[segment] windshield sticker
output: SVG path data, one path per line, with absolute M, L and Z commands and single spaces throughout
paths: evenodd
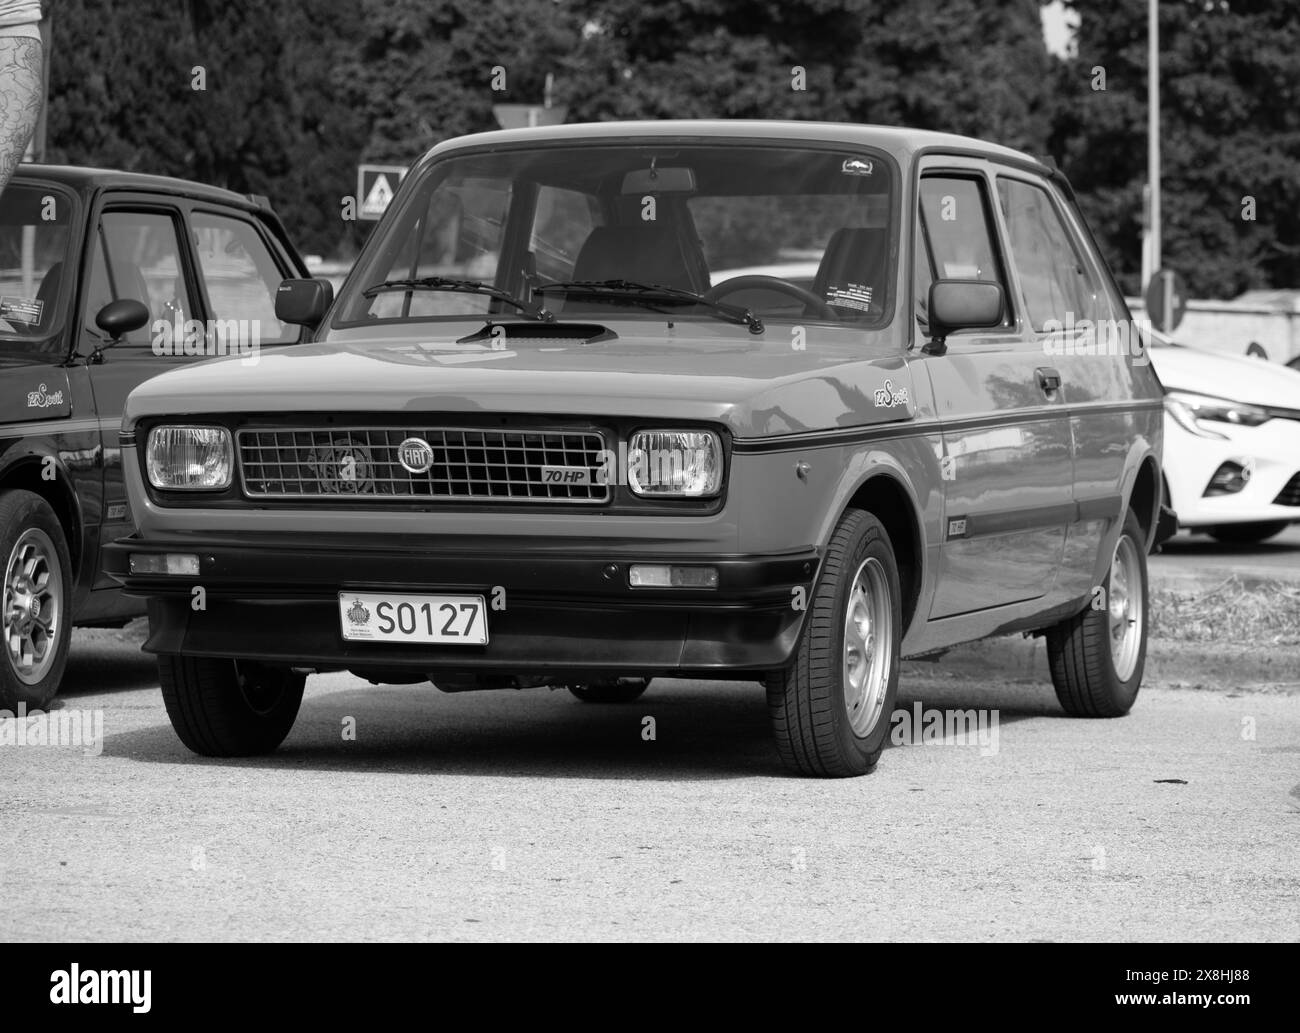
M 858 158 L 845 159 L 842 165 L 842 173 L 847 175 L 866 176 L 872 175 L 874 167 L 872 162 L 869 160 Z
M 64 405 L 64 394 L 61 389 L 48 394 L 46 385 L 42 382 L 37 390 L 27 392 L 27 408 L 32 409 L 43 409 Z
M 6 318 L 36 326 L 40 324 L 42 319 L 44 304 L 43 300 L 6 296 L 0 296 L 0 318 Z
M 873 289 L 869 286 L 858 284 L 850 283 L 840 287 L 828 287 L 826 293 L 826 301 L 833 306 L 852 308 L 866 312 L 870 309 L 873 293 Z

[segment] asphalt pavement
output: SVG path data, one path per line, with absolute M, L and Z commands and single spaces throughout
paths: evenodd
M 1180 581 L 1220 581 L 1234 575 L 1247 582 L 1265 580 L 1300 581 L 1300 524 L 1293 524 L 1276 537 L 1254 545 L 1231 545 L 1219 542 L 1207 535 L 1197 535 L 1181 532 L 1163 546 L 1159 554 L 1149 558 L 1150 571 L 1154 577 Z
M 761 690 L 754 684 L 657 681 L 636 704 L 597 707 L 548 689 L 446 695 L 424 686 L 376 687 L 344 674 L 312 677 L 297 725 L 280 753 L 255 760 L 206 760 L 189 754 L 170 731 L 153 668 L 131 633 L 80 633 L 61 709 L 103 716 L 102 753 L 71 746 L 1 746 L 0 877 L 8 891 L 0 928 L 4 940 L 582 939 L 1295 940 L 1300 934 L 1300 706 L 1287 691 L 1247 691 L 1228 683 L 1195 691 L 1148 684 L 1129 718 L 1107 721 L 1066 719 L 1042 680 L 995 674 L 943 676 L 935 665 L 907 664 L 899 708 L 920 717 L 934 710 L 982 708 L 985 733 L 982 740 L 893 746 L 870 777 L 840 781 L 807 780 L 783 774 L 771 744 Z

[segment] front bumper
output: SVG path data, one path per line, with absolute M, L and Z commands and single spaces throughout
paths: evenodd
M 413 542 L 400 549 L 326 539 L 243 541 L 181 538 L 174 540 L 125 539 L 104 547 L 105 568 L 127 593 L 149 599 L 150 634 L 144 649 L 155 653 L 248 659 L 326 669 L 437 671 L 562 676 L 568 674 L 715 675 L 731 671 L 761 672 L 785 666 L 794 654 L 804 614 L 792 604 L 798 587 L 810 598 L 820 562 L 815 548 L 768 556 L 669 556 L 625 542 L 558 550 L 554 539 L 531 540 L 496 550 L 470 552 Z M 398 644 L 343 641 L 336 598 L 340 591 L 385 591 L 483 595 L 487 601 L 490 641 L 486 646 Z M 631 589 L 627 568 L 634 562 L 710 565 L 718 569 L 717 589 Z M 201 557 L 198 577 L 130 574 L 131 553 L 185 552 Z M 504 609 L 494 609 L 491 604 L 496 589 L 504 589 Z
M 1166 413 L 1163 466 L 1171 497 L 1170 501 L 1182 528 L 1199 528 L 1247 522 L 1300 521 L 1300 505 L 1280 504 L 1278 500 L 1291 497 L 1288 487 L 1300 473 L 1300 421 L 1276 419 L 1257 427 L 1212 424 L 1218 436 L 1208 437 L 1191 434 Z M 1236 463 L 1251 468 L 1251 478 L 1242 490 L 1231 494 L 1205 495 L 1205 491 L 1216 471 L 1223 463 Z

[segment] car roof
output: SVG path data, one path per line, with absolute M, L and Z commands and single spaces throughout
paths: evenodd
M 258 210 L 261 206 L 246 196 L 229 190 L 183 179 L 135 172 L 89 167 L 32 163 L 21 163 L 14 172 L 14 180 L 37 179 L 56 182 L 79 192 L 90 192 L 102 189 L 130 190 L 175 195 L 229 205 L 252 211 Z
M 793 142 L 831 142 L 875 147 L 892 153 L 901 159 L 922 150 L 974 153 L 1037 167 L 1047 175 L 1053 170 L 1041 160 L 1029 154 L 994 143 L 955 134 L 901 127 L 848 123 L 778 120 L 648 120 L 583 123 L 493 131 L 451 138 L 435 146 L 423 157 L 427 159 L 444 152 L 471 146 L 513 146 L 522 144 L 596 140 L 611 141 L 637 138 L 699 136 L 712 138 L 775 139 Z

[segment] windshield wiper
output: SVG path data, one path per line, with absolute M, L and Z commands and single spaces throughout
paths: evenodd
M 509 304 L 530 318 L 552 323 L 556 317 L 544 308 L 532 305 L 497 287 L 478 281 L 449 278 L 437 276 L 386 280 L 372 285 L 362 291 L 362 297 L 371 298 L 383 292 L 421 290 L 459 292 L 485 295 Z
M 545 284 L 534 288 L 534 293 L 541 294 L 551 292 L 580 295 L 625 297 L 634 303 L 654 304 L 666 301 L 681 301 L 702 305 L 727 322 L 746 325 L 752 334 L 761 334 L 765 331 L 762 321 L 748 309 L 711 300 L 696 291 L 673 286 L 620 279 L 567 281 Z

